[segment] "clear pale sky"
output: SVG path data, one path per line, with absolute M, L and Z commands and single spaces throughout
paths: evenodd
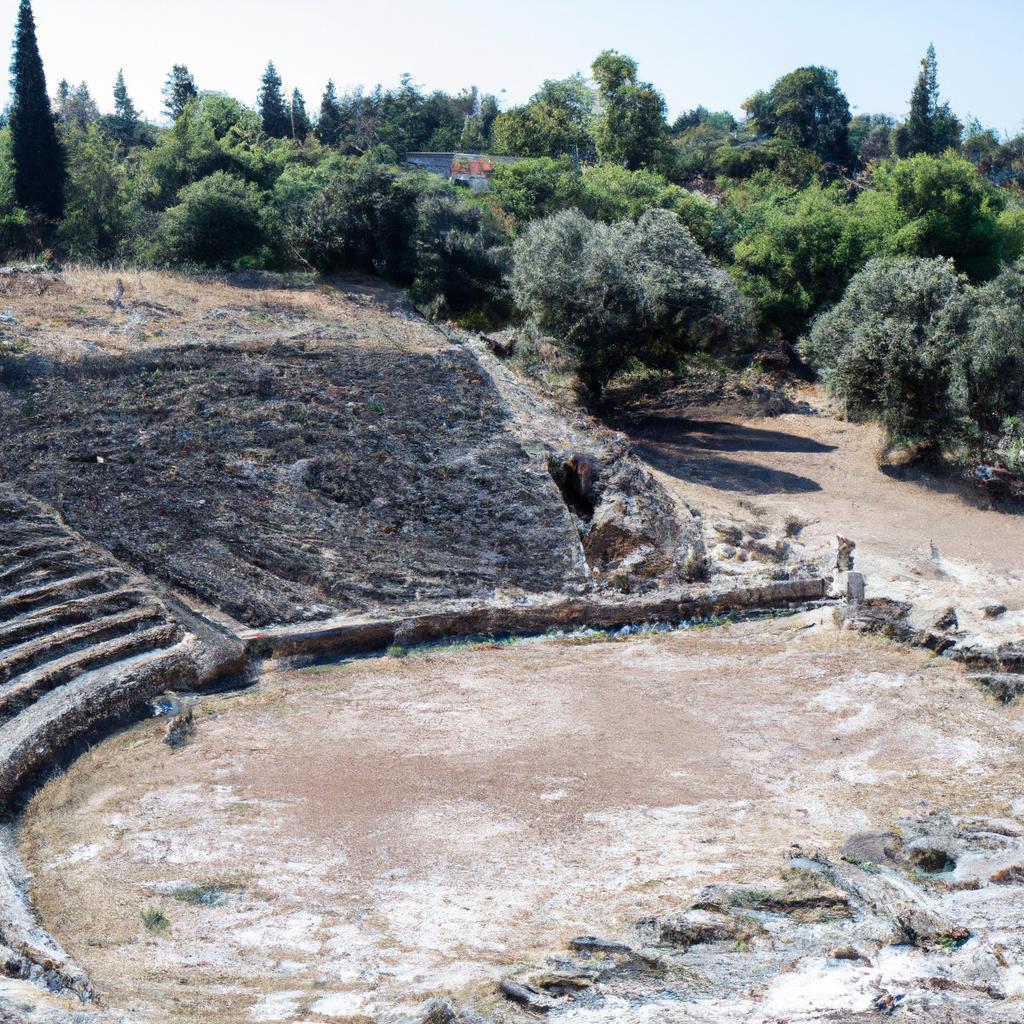
M 341 91 L 357 85 L 395 85 L 404 70 L 425 87 L 453 91 L 475 84 L 510 105 L 526 100 L 542 80 L 585 70 L 601 49 L 615 48 L 639 60 L 641 76 L 663 91 L 673 115 L 698 104 L 738 112 L 743 99 L 787 71 L 810 63 L 834 67 L 855 112 L 903 114 L 923 52 L 931 40 L 938 50 L 941 92 L 961 118 L 972 116 L 1001 131 L 1018 132 L 1024 116 L 1024 0 L 725 0 L 721 2 L 678 0 L 504 0 L 396 0 L 392 2 L 288 0 L 32 0 L 51 95 L 60 79 L 87 81 L 102 109 L 109 109 L 111 88 L 118 68 L 123 66 L 130 94 L 150 118 L 160 117 L 162 81 L 173 62 L 188 64 L 201 88 L 224 91 L 252 104 L 266 59 L 273 58 L 288 88 L 301 88 L 311 109 L 317 107 L 326 79 L 333 76 Z M 18 0 L 0 0 L 0 35 L 12 36 Z

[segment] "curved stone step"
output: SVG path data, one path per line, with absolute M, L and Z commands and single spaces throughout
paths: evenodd
M 33 668 L 97 644 L 102 641 L 127 634 L 155 618 L 167 622 L 164 610 L 153 601 L 120 613 L 93 617 L 83 622 L 69 624 L 32 639 L 0 649 L 0 684 L 5 683 L 17 674 L 22 674 Z
M 79 549 L 71 538 L 66 537 L 62 539 L 48 538 L 37 538 L 12 546 L 0 547 L 0 559 L 6 565 L 10 565 L 18 561 L 38 555 L 54 554 L 64 551 L 70 551 L 78 555 Z
M 77 676 L 143 654 L 156 652 L 175 643 L 181 637 L 181 630 L 177 623 L 169 622 L 156 627 L 106 641 L 57 659 L 14 678 L 0 686 L 0 722 L 19 717 L 19 713 L 39 699 L 41 695 L 51 692 L 72 681 Z
M 139 587 L 130 585 L 108 592 L 80 597 L 58 605 L 44 607 L 29 611 L 0 624 L 0 650 L 44 634 L 63 626 L 125 611 L 152 597 Z
M 58 570 L 71 564 L 82 564 L 81 555 L 77 553 L 68 545 L 58 550 L 31 555 L 13 563 L 7 568 L 0 572 L 0 589 L 7 589 L 18 581 L 39 573 Z
M 38 976 L 42 984 L 72 992 L 84 999 L 92 995 L 92 988 L 84 971 L 74 963 L 52 936 L 42 928 L 32 911 L 27 896 L 28 881 L 18 857 L 12 827 L 0 825 L 0 974 L 4 968 L 12 975 L 26 977 Z M 0 1006 L 0 1020 L 9 1020 L 4 1015 Z
M 104 567 L 17 591 L 0 598 L 0 621 L 4 621 L 27 609 L 50 603 L 59 603 L 68 599 L 90 593 L 95 593 L 127 580 L 127 573 L 122 569 L 111 567 Z
M 101 722 L 125 712 L 166 690 L 194 684 L 196 674 L 196 640 L 190 633 L 161 649 L 148 648 L 131 654 L 125 648 L 114 663 L 96 666 L 73 677 L 64 685 L 50 689 L 11 719 L 0 724 L 0 808 L 7 804 L 31 773 L 50 762 L 63 747 Z

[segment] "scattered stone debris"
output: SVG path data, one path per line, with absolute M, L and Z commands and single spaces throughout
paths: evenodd
M 951 606 L 942 612 L 936 619 L 934 623 L 934 628 L 943 631 L 956 631 L 959 627 L 959 621 L 956 609 Z
M 575 1008 L 594 1024 L 634 1018 L 617 1015 L 625 1005 L 648 1008 L 652 1016 L 637 1015 L 636 1020 L 739 1022 L 865 1020 L 899 1011 L 910 1019 L 962 1024 L 1015 1021 L 1024 970 L 1024 835 L 997 822 L 959 821 L 938 811 L 894 823 L 894 827 L 855 834 L 842 847 L 839 859 L 795 848 L 782 873 L 782 886 L 715 885 L 702 890 L 685 913 L 639 921 L 636 948 L 584 937 L 570 942 L 570 955 L 553 956 L 546 967 L 500 986 L 506 998 L 526 1011 L 556 1016 Z M 798 992 L 802 1014 L 793 1017 L 779 1010 L 785 992 L 787 1009 Z M 1009 865 L 993 873 L 989 865 L 1002 859 Z
M 630 953 L 631 949 L 628 945 L 591 936 L 582 936 L 569 940 L 569 948 L 576 952 L 603 953 Z
M 1007 613 L 1008 609 L 1004 604 L 999 603 L 987 604 L 982 609 L 982 614 L 984 618 L 991 620 L 1000 618 Z
M 558 1006 L 558 1002 L 547 996 L 536 987 L 529 984 L 521 984 L 508 979 L 503 979 L 499 984 L 500 991 L 509 1000 L 520 1005 L 533 1012 L 546 1013 Z
M 865 598 L 857 604 L 848 603 L 835 609 L 834 618 L 840 627 L 868 633 L 878 633 L 889 638 L 928 649 L 940 655 L 955 646 L 956 642 L 953 638 L 926 630 L 920 630 L 913 627 L 908 620 L 912 607 L 910 603 L 883 597 Z
M 1013 673 L 982 673 L 973 674 L 969 677 L 977 686 L 990 694 L 1003 704 L 1009 704 L 1013 702 L 1024 693 L 1024 675 Z
M 1002 644 L 993 649 L 977 646 L 965 646 L 953 651 L 951 656 L 971 670 L 970 678 L 974 683 L 994 696 L 1004 704 L 1008 704 L 1024 693 L 1024 643 L 1017 641 Z

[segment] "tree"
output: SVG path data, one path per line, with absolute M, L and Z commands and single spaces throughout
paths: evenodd
M 261 79 L 261 85 L 258 95 L 258 108 L 264 133 L 271 138 L 287 138 L 291 133 L 291 116 L 284 94 L 282 81 L 272 61 L 269 61 Z
M 507 303 L 502 281 L 501 233 L 494 214 L 450 191 L 437 189 L 425 192 L 417 202 L 417 222 L 412 238 L 412 256 L 415 274 L 411 290 L 413 297 L 435 316 L 444 312 L 456 314 L 477 308 Z
M 592 133 L 598 156 L 603 160 L 621 164 L 632 170 L 656 165 L 661 159 L 667 128 L 665 120 L 666 106 L 664 99 L 650 83 L 638 82 L 636 61 L 609 49 L 598 56 L 591 67 L 598 88 L 601 110 L 593 122 Z
M 75 126 L 83 129 L 101 118 L 97 105 L 91 96 L 88 86 L 84 81 L 76 87 L 72 87 L 63 79 L 58 86 L 56 101 L 56 113 L 59 120 L 66 126 Z
M 894 118 L 884 114 L 869 114 L 855 116 L 850 123 L 849 133 L 850 147 L 860 164 L 866 166 L 889 158 L 892 154 L 892 141 L 896 123 Z
M 513 247 L 513 267 L 510 283 L 515 303 L 539 330 L 554 337 L 573 362 L 582 385 L 594 396 L 600 395 L 611 378 L 628 363 L 632 339 L 632 316 L 635 305 L 634 287 L 622 258 L 622 237 L 615 227 L 590 220 L 574 209 L 532 223 Z
M 744 106 L 759 132 L 784 139 L 816 154 L 824 161 L 846 164 L 850 157 L 849 133 L 850 109 L 846 96 L 839 87 L 835 70 L 817 66 L 798 68 L 778 79 L 768 92 L 759 92 L 747 100 Z
M 514 247 L 510 285 L 515 302 L 539 330 L 551 334 L 573 360 L 581 382 L 593 396 L 601 393 L 615 374 L 635 359 L 648 366 L 673 366 L 681 353 L 693 347 L 739 336 L 746 332 L 746 311 L 743 301 L 725 274 L 713 267 L 674 214 L 664 210 L 650 210 L 636 222 L 608 225 L 590 220 L 576 210 L 568 210 L 531 223 Z
M 954 387 L 972 420 L 982 431 L 997 432 L 1007 416 L 1022 416 L 1024 409 L 1024 265 L 1016 264 L 1003 269 L 997 277 L 974 292 L 970 316 L 970 324 L 960 347 Z
M 113 92 L 114 100 L 114 115 L 109 121 L 111 133 L 115 140 L 124 146 L 129 147 L 137 141 L 139 135 L 140 117 L 128 93 L 122 70 L 118 70 Z
M 329 80 L 327 84 L 322 98 L 315 131 L 316 137 L 323 145 L 331 147 L 337 146 L 340 140 L 342 128 L 342 115 L 333 80 Z
M 780 198 L 769 193 L 744 210 L 747 227 L 734 249 L 735 266 L 741 289 L 755 302 L 763 328 L 778 330 L 786 338 L 797 338 L 815 313 L 840 299 L 848 282 L 872 255 L 877 255 L 882 247 L 866 217 L 851 203 L 838 183 L 824 189 L 817 182 L 793 195 L 788 191 Z
M 562 80 L 546 80 L 526 105 L 497 114 L 495 104 L 490 133 L 495 152 L 511 155 L 541 157 L 569 156 L 577 161 L 590 159 L 594 155 L 590 126 L 594 103 L 593 91 L 582 76 L 578 74 Z
M 300 141 L 305 141 L 311 130 L 311 125 L 306 110 L 304 99 L 300 90 L 296 88 L 292 94 L 290 109 L 291 136 Z
M 894 147 L 898 156 L 907 157 L 920 153 L 937 154 L 959 145 L 962 127 L 947 103 L 940 103 L 936 53 L 933 45 L 929 44 L 925 57 L 921 62 L 921 68 L 911 96 L 908 117 L 896 130 L 894 137 Z
M 119 243 L 123 241 L 127 200 L 124 190 L 124 164 L 117 159 L 116 145 L 105 137 L 95 123 L 84 129 L 72 123 L 66 136 L 68 159 L 68 179 L 66 213 L 60 229 L 60 238 L 74 256 L 88 259 L 107 258 L 116 255 Z
M 463 130 L 460 137 L 459 148 L 462 152 L 475 153 L 486 152 L 489 144 L 483 125 L 482 120 L 479 115 L 468 115 L 465 119 Z
M 357 270 L 385 275 L 395 275 L 407 270 L 411 261 L 409 249 L 418 218 L 417 204 L 425 184 L 426 176 L 405 172 L 394 166 L 363 157 L 341 161 L 327 182 L 316 190 L 303 204 L 301 214 L 287 226 L 290 246 L 304 264 L 326 273 L 344 270 Z
M 887 248 L 893 254 L 929 257 L 944 256 L 954 259 L 958 269 L 977 280 L 988 279 L 998 272 L 1003 255 L 1003 239 L 999 224 L 999 214 L 1007 202 L 1005 193 L 985 180 L 970 162 L 949 151 L 938 156 L 924 154 L 879 165 L 873 176 L 874 192 L 862 192 L 857 206 L 881 212 L 891 218 L 895 229 L 888 235 Z
M 187 66 L 180 64 L 175 64 L 168 75 L 162 91 L 164 98 L 164 110 L 171 122 L 176 121 L 190 101 L 198 97 L 198 89 L 194 78 Z
M 65 173 L 65 156 L 57 136 L 46 87 L 45 76 L 36 38 L 35 26 L 30 0 L 21 0 L 16 28 L 11 86 L 12 100 L 10 119 L 15 194 L 18 205 L 58 219 L 64 211 Z
M 919 444 L 933 451 L 962 436 L 964 408 L 950 389 L 969 314 L 963 284 L 951 260 L 913 258 L 898 260 L 872 260 L 851 281 L 840 303 L 816 319 L 804 347 L 805 354 L 825 370 L 826 385 L 854 419 L 878 419 L 890 443 Z

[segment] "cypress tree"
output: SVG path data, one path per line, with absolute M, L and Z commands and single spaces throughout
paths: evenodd
M 172 68 L 163 87 L 164 105 L 164 110 L 171 121 L 176 121 L 190 101 L 198 96 L 198 91 L 194 77 L 185 65 L 176 64 Z
M 333 147 L 339 143 L 342 129 L 342 114 L 333 80 L 329 80 L 325 89 L 322 99 L 315 133 L 318 139 L 323 145 Z
M 57 219 L 63 214 L 65 193 L 65 155 L 59 142 L 47 92 L 44 71 L 39 52 L 30 0 L 20 0 L 11 70 L 12 105 L 10 119 L 15 195 L 19 205 Z
M 112 133 L 117 141 L 127 147 L 135 143 L 138 137 L 140 118 L 133 102 L 128 94 L 123 74 L 123 70 L 119 70 L 117 76 L 113 92 L 114 98 L 114 115 L 111 123 Z
M 287 138 L 291 133 L 291 119 L 289 109 L 283 92 L 282 81 L 272 61 L 269 61 L 261 80 L 261 86 L 258 96 L 258 106 L 264 133 L 271 138 Z
M 294 89 L 292 94 L 290 114 L 291 118 L 291 133 L 293 138 L 304 142 L 310 131 L 310 121 L 306 111 L 304 99 L 300 90 Z
M 958 145 L 962 127 L 947 103 L 940 103 L 937 70 L 937 59 L 934 46 L 929 44 L 910 99 L 910 108 L 907 118 L 898 128 L 895 134 L 895 148 L 898 155 L 908 157 L 919 153 L 936 154 Z

